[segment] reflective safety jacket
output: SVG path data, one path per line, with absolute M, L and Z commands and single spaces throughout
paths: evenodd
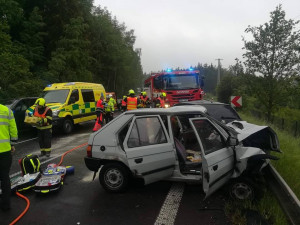
M 11 144 L 13 145 L 16 140 L 17 142 L 18 137 L 17 128 L 12 110 L 5 106 L 0 104 L 0 153 L 6 152 L 11 150 Z
M 140 96 L 141 106 L 141 107 L 146 108 L 148 104 L 149 106 L 150 103 L 150 98 L 149 100 L 148 96 Z
M 39 126 L 37 126 L 37 129 L 51 129 L 52 127 L 52 110 L 48 107 L 38 108 L 37 105 L 34 111 L 33 116 L 41 118 L 41 120 Z
M 113 98 L 109 98 L 111 99 L 107 102 L 107 107 L 105 109 L 106 112 L 114 112 L 114 104 L 115 100 Z
M 104 108 L 103 100 L 99 99 L 97 102 L 96 107 L 96 112 L 100 112 L 96 115 L 98 116 L 98 114 L 101 115 L 99 113 L 103 112 Z
M 165 100 L 160 97 L 158 97 L 156 101 L 156 107 L 159 108 L 165 108 Z
M 132 110 L 137 109 L 138 101 L 137 97 L 128 97 L 126 98 L 127 102 L 127 110 Z
M 126 106 L 126 101 L 125 103 L 124 99 L 122 99 L 121 104 L 122 106 Z

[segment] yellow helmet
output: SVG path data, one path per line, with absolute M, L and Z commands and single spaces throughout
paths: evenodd
M 123 98 L 124 99 L 128 96 L 124 95 Z
M 148 94 L 146 92 L 142 92 L 143 97 L 144 96 Z
M 164 92 L 163 92 L 159 95 L 162 97 L 166 97 L 166 93 Z
M 35 101 L 35 105 L 43 106 L 44 107 L 46 103 L 45 99 L 43 98 L 39 98 Z
M 135 94 L 134 90 L 132 89 L 129 90 L 129 96 L 131 94 Z

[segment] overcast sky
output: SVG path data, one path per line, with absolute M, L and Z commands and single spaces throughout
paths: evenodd
M 135 31 L 136 39 L 135 48 L 142 48 L 142 54 L 141 59 L 144 72 L 159 71 L 163 69 L 180 67 L 185 68 L 191 66 L 197 65 L 197 62 L 217 65 L 217 58 L 223 59 L 221 62 L 223 67 L 227 67 L 235 63 L 234 59 L 238 58 L 242 60 L 243 48 L 242 36 L 246 35 L 244 32 L 248 25 L 253 26 L 258 26 L 270 20 L 270 12 L 274 10 L 277 5 L 282 4 L 283 9 L 286 13 L 286 19 L 300 20 L 300 0 L 283 0 L 279 1 L 275 0 L 94 0 L 94 5 L 98 6 L 105 7 L 116 17 L 120 23 L 124 22 L 128 30 L 132 29 Z

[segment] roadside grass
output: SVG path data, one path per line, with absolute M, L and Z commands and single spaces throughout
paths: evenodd
M 269 191 L 265 191 L 263 197 L 258 201 L 251 201 L 253 202 L 248 201 L 244 202 L 244 201 L 239 202 L 237 201 L 231 201 L 225 204 L 225 213 L 230 220 L 233 225 L 244 225 L 251 224 L 249 220 L 255 220 L 255 224 L 266 224 L 265 221 L 267 221 L 267 224 L 278 225 L 287 225 L 289 224 L 286 219 L 285 216 L 276 199 Z M 252 212 L 258 212 L 262 218 L 258 218 L 257 215 L 255 219 Z M 252 215 L 249 213 L 251 211 Z
M 259 120 L 247 114 L 239 112 L 244 121 L 260 125 L 267 125 L 273 128 L 278 135 L 280 147 L 282 153 L 271 153 L 279 158 L 281 159 L 275 161 L 271 161 L 272 164 L 283 178 L 285 181 L 293 191 L 300 200 L 300 138 L 296 138 L 277 128 L 263 120 Z

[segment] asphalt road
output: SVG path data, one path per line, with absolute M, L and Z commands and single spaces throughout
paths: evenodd
M 87 169 L 84 163 L 84 157 L 86 153 L 85 147 L 81 147 L 66 155 L 62 165 L 67 166 L 71 165 L 75 167 L 75 173 L 72 175 L 67 175 L 64 180 L 64 184 L 61 189 L 57 192 L 39 195 L 32 190 L 22 192 L 30 201 L 30 206 L 28 211 L 20 220 L 17 224 L 33 225 L 38 224 L 60 225 L 72 224 L 76 225 L 107 224 L 137 224 L 141 225 L 160 224 L 188 224 L 219 225 L 230 224 L 224 214 L 224 205 L 226 201 L 226 196 L 220 191 L 214 194 L 205 201 L 201 186 L 163 181 L 146 186 L 135 183 L 131 185 L 127 192 L 119 194 L 111 194 L 104 191 L 100 185 L 98 176 L 92 181 L 93 173 Z M 68 150 L 87 142 L 94 124 L 90 122 L 78 126 L 72 135 L 66 135 L 58 133 L 53 135 L 51 158 L 41 158 L 42 169 L 50 163 L 58 163 L 62 154 Z M 12 177 L 20 174 L 20 169 L 18 163 L 18 159 L 27 154 L 39 154 L 38 140 L 33 137 L 28 137 L 31 139 L 22 142 L 16 146 L 11 173 Z M 6 213 L 0 212 L 0 224 L 5 225 L 10 223 L 26 208 L 26 202 L 14 194 L 12 197 L 12 209 Z

